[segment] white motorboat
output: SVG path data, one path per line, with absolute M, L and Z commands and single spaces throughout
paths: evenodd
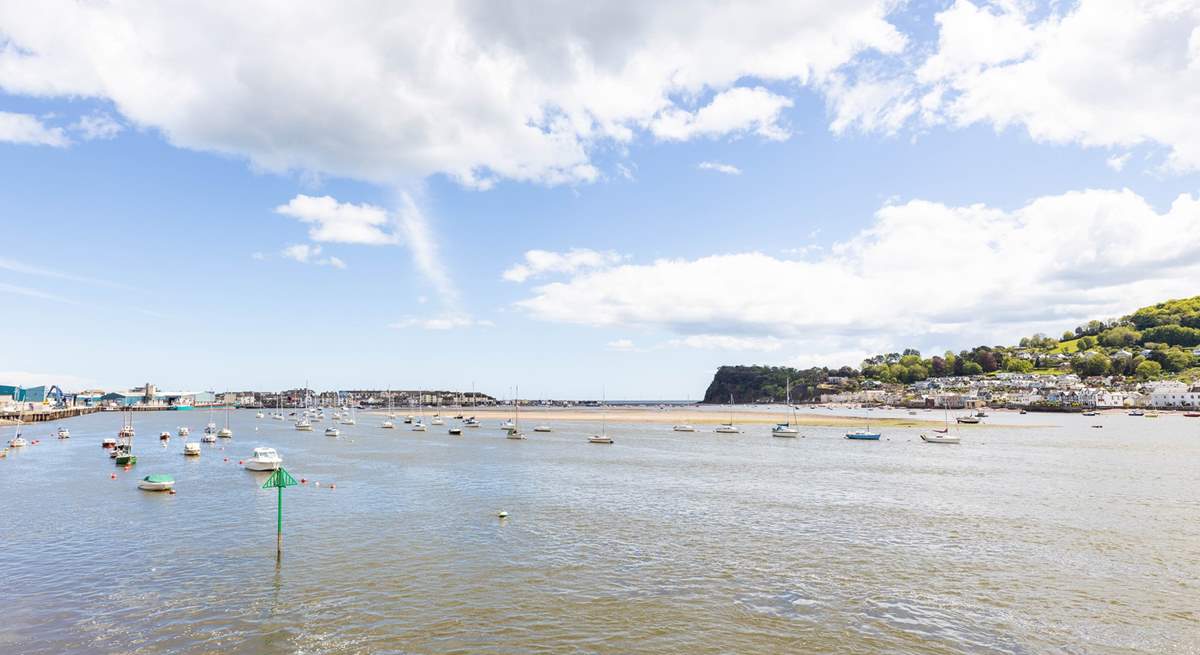
M 173 489 L 175 482 L 171 476 L 167 475 L 146 475 L 138 484 L 138 488 L 149 491 L 167 491 Z
M 687 424 L 678 424 L 673 426 L 673 431 L 680 432 L 695 432 L 696 430 L 694 426 Z
M 451 427 L 448 431 L 449 434 L 455 436 L 461 436 L 463 432 L 462 428 L 458 427 Z
M 340 430 L 336 427 L 331 426 L 331 427 L 326 428 L 324 432 L 325 436 L 330 437 L 340 437 Z
M 201 448 L 199 442 L 185 442 L 183 445 L 183 454 L 186 456 L 199 456 L 201 453 Z
M 533 431 L 536 432 L 547 433 L 552 432 L 552 428 L 547 425 L 538 425 L 533 428 Z
M 299 431 L 312 431 L 313 429 L 311 424 L 308 419 L 303 417 L 296 421 L 295 425 L 295 429 Z
M 386 420 L 381 423 L 380 427 L 384 429 L 394 429 L 395 427 L 394 423 L 390 420 Z
M 606 434 L 601 434 L 597 435 L 594 435 L 588 438 L 588 443 L 599 444 L 613 444 L 614 440 Z
M 463 420 L 463 426 L 467 428 L 477 428 L 481 426 L 479 420 L 473 417 L 469 417 Z
M 18 414 L 18 416 L 13 438 L 9 442 L 9 448 L 19 448 L 27 446 L 28 442 L 22 437 L 21 430 L 21 422 Z
M 960 444 L 960 438 L 957 434 L 944 433 L 935 433 L 933 434 L 921 434 L 920 437 L 925 443 L 952 444 Z
M 273 471 L 279 469 L 282 464 L 282 459 L 277 453 L 275 449 L 266 447 L 257 447 L 252 452 L 252 456 L 248 459 L 244 460 L 244 467 L 249 470 L 258 471 Z
M 444 425 L 444 419 L 437 415 L 436 415 L 431 419 L 431 424 L 437 426 Z
M 427 427 L 424 423 L 420 422 L 415 422 L 410 429 L 413 431 L 427 431 Z
M 504 430 L 510 430 L 515 427 L 515 423 L 511 419 L 503 421 L 500 425 L 500 428 Z
M 190 428 L 186 426 L 180 426 L 177 430 L 177 435 L 181 437 L 186 437 L 190 435 Z
M 70 432 L 68 428 L 64 427 L 59 427 L 57 430 L 57 437 L 60 439 L 66 439 L 70 438 Z

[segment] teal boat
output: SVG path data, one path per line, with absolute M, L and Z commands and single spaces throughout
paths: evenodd
M 167 491 L 172 489 L 175 482 L 172 476 L 160 474 L 146 475 L 137 485 L 141 489 L 151 491 Z
M 882 434 L 878 433 L 874 433 L 867 430 L 857 430 L 857 431 L 846 434 L 844 438 L 854 440 L 879 440 Z

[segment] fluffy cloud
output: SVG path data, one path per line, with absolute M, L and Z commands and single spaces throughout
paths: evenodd
M 1200 3 L 1163 0 L 1082 0 L 1045 10 L 1023 2 L 979 3 L 959 0 L 936 16 L 938 35 L 936 50 L 918 66 L 890 76 L 866 74 L 848 84 L 841 75 L 832 75 L 828 91 L 835 132 L 855 127 L 870 131 L 894 131 L 913 116 L 923 125 L 1022 127 L 1037 141 L 1101 147 L 1126 148 L 1141 144 L 1157 144 L 1168 148 L 1166 167 L 1178 171 L 1200 170 L 1200 92 Z
M 302 263 L 319 265 L 324 266 L 328 265 L 334 268 L 342 269 L 346 268 L 346 264 L 338 257 L 332 256 L 321 258 L 322 247 L 318 245 L 300 244 L 295 244 L 285 247 L 280 254 L 284 257 Z
M 65 147 L 69 145 L 70 141 L 62 128 L 48 126 L 36 117 L 32 115 L 0 111 L 0 142 L 5 142 L 28 145 L 47 145 L 57 147 Z
M 81 117 L 69 127 L 85 140 L 112 139 L 124 129 L 122 125 L 107 114 L 101 113 L 95 113 Z
M 698 164 L 697 168 L 704 170 L 710 170 L 730 175 L 741 175 L 742 171 L 734 165 L 710 161 L 706 161 Z
M 777 351 L 783 346 L 783 341 L 774 337 L 746 337 L 712 334 L 700 334 L 667 341 L 667 346 L 709 350 L 758 351 Z
M 629 339 L 619 339 L 608 342 L 606 345 L 607 350 L 619 352 L 630 352 L 636 349 L 634 342 Z
M 602 252 L 589 249 L 572 249 L 563 253 L 541 250 L 528 250 L 524 256 L 524 263 L 515 265 L 503 272 L 502 277 L 506 280 L 520 283 L 532 278 L 551 273 L 573 273 L 580 270 L 601 268 L 617 264 L 622 260 L 622 256 L 612 251 Z
M 596 179 L 590 151 L 607 143 L 623 144 L 643 132 L 668 140 L 750 133 L 774 140 L 788 135 L 778 119 L 791 100 L 766 89 L 817 84 L 864 51 L 901 52 L 906 40 L 886 19 L 892 0 L 769 0 L 763 3 L 694 2 L 530 3 L 463 2 L 294 4 L 229 2 L 184 3 L 166 9 L 154 2 L 98 3 L 46 0 L 33 12 L 22 2 L 0 1 L 0 86 L 6 93 L 45 97 L 89 97 L 107 100 L 129 123 L 158 130 L 176 146 L 245 156 L 261 169 L 313 171 L 392 184 L 443 172 L 468 185 L 485 186 L 500 178 L 555 183 Z
M 1120 315 L 1141 304 L 1194 293 L 1200 278 L 1200 197 L 1181 195 L 1161 214 L 1133 191 L 1088 190 L 1039 198 L 1011 212 L 981 205 L 955 207 L 921 200 L 881 207 L 868 228 L 811 258 L 786 260 L 755 252 L 621 265 L 602 270 L 580 272 L 567 280 L 543 285 L 517 304 L 536 318 L 549 321 L 623 327 L 660 328 L 680 335 L 676 345 L 770 349 L 814 341 L 834 332 L 846 338 L 820 344 L 824 351 L 864 351 L 871 348 L 927 343 L 980 339 L 990 344 L 1036 331 L 1072 326 L 1082 319 Z
M 309 236 L 313 241 L 377 245 L 396 243 L 397 237 L 389 231 L 391 224 L 386 209 L 367 204 L 342 203 L 329 196 L 314 197 L 300 194 L 290 200 L 287 204 L 276 207 L 275 212 L 295 218 L 310 225 Z

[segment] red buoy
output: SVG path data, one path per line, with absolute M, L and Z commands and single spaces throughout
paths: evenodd
M 110 474 L 110 479 L 115 480 L 117 479 L 117 477 L 115 473 L 111 473 L 113 474 Z

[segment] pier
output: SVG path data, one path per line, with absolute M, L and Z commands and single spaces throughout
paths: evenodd
M 73 407 L 71 408 L 53 409 L 0 412 L 0 421 L 6 424 L 14 422 L 19 419 L 22 423 L 34 423 L 60 420 L 89 414 L 101 411 L 100 407 Z

